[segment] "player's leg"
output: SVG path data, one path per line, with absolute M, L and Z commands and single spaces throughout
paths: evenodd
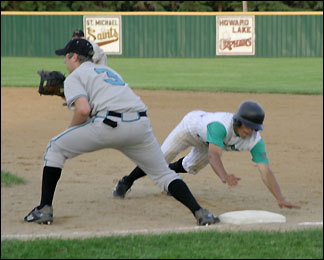
M 134 169 L 128 176 L 124 176 L 123 178 L 119 180 L 116 186 L 113 191 L 113 196 L 117 198 L 124 198 L 126 194 L 130 189 L 135 181 L 136 180 L 142 177 L 146 176 L 146 174 L 142 169 L 137 166 Z M 182 157 L 182 158 L 175 162 L 169 164 L 169 168 L 177 173 L 184 173 L 187 171 L 183 168 L 182 163 L 184 157 Z
M 91 128 L 91 121 L 79 126 L 71 128 L 65 131 L 52 139 L 48 144 L 44 157 L 44 162 L 41 193 L 41 200 L 39 206 L 36 207 L 23 219 L 28 222 L 43 223 L 53 223 L 53 213 L 52 204 L 56 187 L 61 175 L 62 170 L 65 163 L 66 159 L 74 157 L 82 153 L 93 151 L 98 149 L 96 138 L 96 129 Z
M 201 155 L 195 153 L 205 149 L 206 145 L 201 139 L 200 137 L 197 137 L 198 127 L 199 129 L 200 124 L 198 119 L 201 111 L 192 111 L 187 114 L 180 123 L 169 135 L 163 143 L 161 147 L 170 168 L 178 173 L 185 173 L 189 171 L 184 167 L 183 161 L 188 155 L 179 159 L 177 162 L 170 163 L 178 154 L 186 149 L 191 146 L 192 147 L 192 156 L 197 158 Z M 193 151 L 198 151 L 196 152 L 193 153 Z
M 141 144 L 131 147 L 122 150 L 123 153 L 134 161 L 143 169 L 156 185 L 160 187 L 162 190 L 167 191 L 169 190 L 172 195 L 178 200 L 188 207 L 193 213 L 201 208 L 192 195 L 186 184 L 182 181 L 181 177 L 169 168 L 167 163 L 164 158 L 163 154 L 158 143 L 152 133 L 152 136 L 148 138 Z
M 197 219 L 199 225 L 218 223 L 219 220 L 208 211 L 202 208 L 198 203 L 192 194 L 186 183 L 182 180 L 180 176 L 170 169 L 166 161 L 158 143 L 152 132 L 150 135 L 148 132 L 142 142 L 127 148 L 121 150 L 124 154 L 133 160 L 152 180 L 155 184 L 165 191 L 169 191 L 173 197 L 187 207 Z
M 162 145 L 161 144 L 161 149 L 167 162 L 169 163 L 176 158 L 177 155 L 192 145 L 191 139 L 192 139 L 187 127 L 186 126 L 187 122 L 186 121 L 186 115 L 182 120 L 170 133 L 164 141 Z
M 119 180 L 113 191 L 113 196 L 116 198 L 124 198 L 126 194 L 130 189 L 134 182 L 136 180 L 142 177 L 146 176 L 146 174 L 142 169 L 137 166 L 133 170 L 128 176 L 125 176 Z
M 62 169 L 60 168 L 44 166 L 43 171 L 42 183 L 41 194 L 41 201 L 39 206 L 35 207 L 32 211 L 28 213 L 24 219 L 27 222 L 33 222 L 41 224 L 41 223 L 50 224 L 53 222 L 53 212 L 52 203 L 57 183 L 60 178 Z
M 184 120 L 182 120 L 176 127 L 168 136 L 163 143 L 161 148 L 168 163 L 175 158 L 179 153 L 187 148 L 190 144 L 189 139 L 190 141 L 190 134 L 186 130 L 184 126 Z M 113 196 L 116 197 L 124 198 L 126 193 L 131 187 L 136 180 L 145 176 L 147 174 L 138 166 L 133 169 L 133 171 L 128 175 L 119 180 L 113 192 Z M 182 166 L 182 158 L 177 161 L 177 162 L 169 164 L 169 167 L 173 170 L 178 173 L 185 172 Z
M 188 155 L 186 155 L 182 161 L 182 167 L 184 168 L 185 172 L 192 174 L 196 174 L 202 169 L 207 166 L 208 162 L 208 147 L 202 146 L 194 146 Z

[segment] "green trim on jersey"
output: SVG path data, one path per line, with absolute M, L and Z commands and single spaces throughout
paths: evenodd
M 253 148 L 250 152 L 251 152 L 252 157 L 252 161 L 256 162 L 257 163 L 262 163 L 269 164 L 269 161 L 266 154 L 264 141 L 261 139 Z
M 213 122 L 207 125 L 207 140 L 205 140 L 209 143 L 212 143 L 224 149 L 224 143 L 223 141 L 227 134 L 226 127 L 225 129 L 224 125 L 219 122 Z

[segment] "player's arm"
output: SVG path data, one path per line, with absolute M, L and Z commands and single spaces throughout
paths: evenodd
M 277 200 L 279 207 L 296 208 L 301 208 L 298 206 L 293 204 L 286 200 L 282 194 L 278 183 L 276 179 L 274 174 L 270 168 L 268 164 L 262 163 L 258 163 L 258 168 L 261 174 L 262 179 L 264 183 Z
M 70 127 L 76 126 L 84 123 L 88 120 L 91 109 L 90 105 L 87 98 L 83 96 L 79 97 L 74 101 L 74 107 L 72 120 L 69 126 Z
M 237 184 L 240 179 L 232 174 L 228 174 L 225 169 L 222 162 L 221 158 L 223 150 L 222 148 L 215 144 L 209 142 L 208 159 L 209 163 L 214 171 L 222 181 L 224 183 L 226 183 L 230 186 L 236 186 Z
M 265 185 L 277 200 L 280 207 L 295 208 L 299 208 L 299 206 L 294 205 L 285 199 L 281 192 L 280 187 L 276 179 L 274 174 L 270 168 L 269 166 L 269 162 L 265 149 L 265 145 L 262 139 L 254 146 L 254 147 L 251 151 L 252 156 L 252 160 L 257 163 L 259 171 L 260 171 L 262 180 L 263 181 Z
M 222 181 L 223 183 L 227 183 L 230 186 L 236 186 L 240 178 L 238 178 L 232 174 L 228 174 L 225 169 L 222 162 L 221 158 L 224 147 L 223 141 L 227 134 L 227 131 L 223 124 L 219 122 L 213 122 L 207 125 L 207 142 L 209 143 L 208 158 L 209 163 L 216 174 Z

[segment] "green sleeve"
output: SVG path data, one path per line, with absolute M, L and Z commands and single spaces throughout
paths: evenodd
M 218 122 L 213 122 L 207 125 L 207 140 L 205 140 L 209 143 L 212 143 L 224 149 L 224 145 L 223 141 L 226 136 L 227 132 L 226 129 L 223 124 L 222 124 Z
M 269 164 L 269 161 L 266 154 L 264 141 L 261 139 L 253 148 L 251 151 L 252 158 L 252 162 L 253 161 L 257 163 L 262 163 Z

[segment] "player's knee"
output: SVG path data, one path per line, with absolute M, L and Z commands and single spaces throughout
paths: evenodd
M 170 163 L 173 159 L 174 161 L 174 159 L 177 155 L 178 154 L 174 152 L 170 152 L 166 151 L 164 154 L 165 158 L 167 162 L 168 163 Z
M 151 176 L 152 181 L 159 187 L 163 190 L 166 191 L 168 191 L 168 187 L 171 182 L 177 179 L 181 179 L 181 177 L 173 171 L 171 171 L 167 174 L 163 174 Z
M 67 158 L 66 157 L 61 150 L 55 143 L 51 142 L 50 142 L 48 146 L 44 155 L 44 166 L 55 167 L 59 168 L 63 168 L 64 165 Z

